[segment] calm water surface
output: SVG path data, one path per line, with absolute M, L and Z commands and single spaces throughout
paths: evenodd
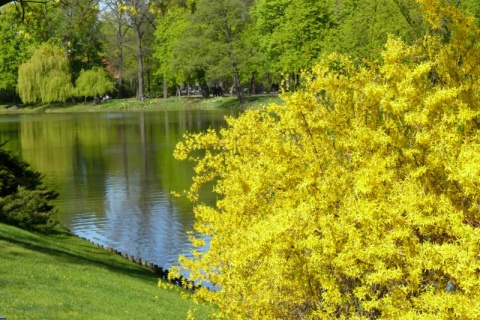
M 185 109 L 138 113 L 113 113 L 0 115 L 0 142 L 9 141 L 5 147 L 16 152 L 36 170 L 44 174 L 44 183 L 59 192 L 61 196 L 53 203 L 58 209 L 58 218 L 62 224 L 78 235 L 167 268 L 177 263 L 178 255 L 188 253 L 189 243 L 185 232 L 192 229 L 194 219 L 191 205 L 186 199 L 170 197 L 170 191 L 180 192 L 189 188 L 193 172 L 192 164 L 176 161 L 172 155 L 174 147 L 186 131 L 193 132 L 224 126 L 224 115 L 235 115 L 233 110 L 202 110 Z M 208 189 L 203 192 L 203 200 L 212 204 L 214 200 Z

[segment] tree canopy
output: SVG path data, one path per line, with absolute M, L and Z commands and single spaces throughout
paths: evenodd
M 373 61 L 381 61 L 381 52 L 390 34 L 412 44 L 429 32 L 415 0 L 347 0 L 343 1 L 323 0 L 253 0 L 191 1 L 179 0 L 159 1 L 81 0 L 75 1 L 63 0 L 43 3 L 10 3 L 0 8 L 2 19 L 0 26 L 0 61 L 5 61 L 0 67 L 0 99 L 11 99 L 17 91 L 19 66 L 30 58 L 35 48 L 47 43 L 63 48 L 68 61 L 71 84 L 75 83 L 82 69 L 104 68 L 115 76 L 117 96 L 162 96 L 167 94 L 166 85 L 173 93 L 178 86 L 202 86 L 207 97 L 207 86 L 221 86 L 224 92 L 235 92 L 241 101 L 243 94 L 277 91 L 278 85 L 283 82 L 287 91 L 301 88 L 303 71 L 311 69 L 319 60 L 331 53 L 336 52 L 348 55 L 360 62 L 365 59 Z M 477 0 L 463 0 L 451 3 L 463 11 L 480 17 L 480 8 Z
M 108 77 L 107 73 L 101 68 L 97 68 L 86 71 L 82 70 L 76 82 L 75 94 L 80 97 L 99 97 L 105 95 L 113 90 L 113 84 Z
M 480 224 L 479 201 L 480 137 L 479 133 L 480 33 L 473 17 L 462 15 L 457 8 L 439 0 L 418 0 L 419 9 L 428 27 L 420 40 L 412 44 L 393 36 L 389 38 L 378 62 L 363 64 L 345 55 L 333 54 L 323 59 L 303 76 L 306 82 L 304 89 L 285 97 L 286 105 L 271 105 L 259 110 L 249 110 L 236 119 L 230 118 L 226 129 L 188 135 L 176 148 L 175 157 L 196 162 L 196 174 L 189 196 L 195 202 L 199 188 L 207 182 L 214 181 L 214 190 L 219 196 L 215 207 L 197 203 L 195 231 L 210 236 L 209 248 L 204 248 L 204 240 L 192 237 L 192 243 L 198 248 L 191 258 L 182 257 L 181 263 L 195 281 L 212 283 L 218 290 L 199 289 L 198 297 L 217 304 L 220 319 L 323 319 L 327 318 L 390 319 L 418 319 L 449 318 L 474 319 L 479 317 Z
M 71 76 L 69 70 L 69 64 L 65 52 L 62 48 L 48 44 L 44 44 L 38 49 L 34 53 L 30 59 L 19 67 L 18 88 L 19 95 L 24 103 L 34 103 L 38 102 L 47 103 L 64 101 L 72 96 L 73 92 L 73 87 L 71 83 Z

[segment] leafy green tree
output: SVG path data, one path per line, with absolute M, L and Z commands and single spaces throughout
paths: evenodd
M 334 14 L 335 27 L 330 29 L 325 39 L 325 52 L 338 52 L 348 54 L 355 58 L 372 60 L 381 58 L 381 53 L 387 41 L 388 35 L 393 35 L 400 38 L 409 43 L 412 43 L 423 36 L 426 31 L 426 26 L 422 18 L 418 12 L 418 5 L 414 2 L 410 0 L 368 0 L 364 1 L 354 0 L 343 1 L 339 4 L 334 6 Z
M 48 232 L 58 223 L 52 220 L 55 210 L 48 202 L 57 197 L 57 193 L 42 187 L 41 174 L 29 168 L 28 164 L 20 159 L 11 152 L 4 149 L 2 144 L 0 151 L 0 221 L 26 229 L 39 232 Z
M 333 54 L 319 62 L 305 78 L 305 89 L 286 98 L 286 105 L 271 105 L 264 109 L 247 111 L 238 118 L 228 120 L 229 127 L 217 134 L 214 130 L 188 136 L 176 149 L 176 158 L 196 161 L 196 174 L 188 197 L 195 201 L 200 187 L 211 180 L 215 182 L 214 191 L 220 196 L 215 206 L 197 204 L 195 231 L 211 236 L 208 251 L 203 240 L 192 237 L 195 250 L 192 258 L 181 258 L 181 263 L 194 280 L 211 282 L 218 290 L 199 289 L 196 295 L 218 305 L 220 319 L 326 319 L 330 318 L 381 319 L 479 319 L 480 221 L 479 205 L 480 193 L 480 102 L 478 95 L 480 80 L 480 32 L 473 17 L 463 16 L 456 7 L 441 0 L 418 0 L 424 21 L 429 24 L 428 33 L 414 45 L 390 36 L 380 61 L 362 65 L 346 56 Z
M 38 44 L 40 41 L 37 36 L 39 32 L 37 25 L 32 23 L 33 20 L 42 20 L 38 13 L 33 5 L 25 4 L 25 10 L 28 10 L 28 14 L 22 18 L 22 14 L 13 3 L 0 7 L 0 100 L 12 101 L 16 100 L 16 91 L 18 76 L 18 67 L 29 58 L 32 53 L 30 47 Z
M 328 31 L 336 25 L 333 17 L 335 1 L 325 0 L 320 1 L 308 0 L 257 0 L 251 11 L 255 18 L 255 29 L 262 50 L 272 62 L 273 72 L 278 72 L 297 75 L 302 69 L 309 69 L 319 57 L 325 45 L 324 39 Z
M 18 48 L 20 44 L 19 37 L 15 37 L 15 28 L 11 27 L 17 17 L 16 16 L 13 7 L 11 5 L 0 8 L 0 15 L 2 18 L 0 21 L 0 91 L 4 91 L 7 94 L 14 94 L 18 76 L 17 73 L 18 67 L 21 62 L 19 61 L 21 56 L 18 51 Z
M 272 72 L 290 75 L 290 82 L 298 86 L 298 75 L 301 70 L 308 70 L 323 56 L 332 52 L 344 53 L 360 59 L 375 59 L 380 58 L 380 54 L 386 42 L 388 34 L 393 34 L 411 43 L 425 33 L 425 26 L 417 11 L 418 5 L 409 0 L 348 0 L 342 1 L 324 0 L 320 1 L 304 0 L 256 0 L 251 10 L 254 21 L 253 31 L 260 49 L 265 55 Z
M 109 67 L 115 73 L 117 97 L 119 98 L 132 95 L 132 92 L 135 92 L 135 88 L 129 84 L 134 83 L 136 78 L 135 55 L 133 46 L 134 40 L 131 25 L 127 14 L 123 8 L 123 1 L 119 0 L 103 0 L 104 8 L 101 13 L 101 29 L 103 46 L 108 49 L 104 54 L 107 63 Z
M 72 75 L 72 83 L 75 81 L 82 69 L 87 70 L 95 67 L 102 66 L 102 56 L 103 50 L 100 39 L 99 0 L 59 0 L 48 14 L 51 20 L 50 26 L 49 40 L 64 47 L 64 53 L 67 57 Z
M 104 95 L 112 91 L 114 87 L 112 82 L 103 68 L 97 68 L 85 71 L 83 70 L 81 71 L 79 76 L 76 81 L 75 94 L 79 97 L 85 97 L 86 100 L 88 96 L 89 97 L 99 97 Z
M 164 14 L 158 15 L 156 22 L 157 28 L 155 32 L 155 42 L 154 46 L 155 52 L 154 54 L 160 65 L 156 73 L 157 75 L 162 77 L 164 81 L 173 85 L 177 85 L 182 83 L 188 79 L 188 72 L 186 69 L 184 64 L 179 62 L 178 56 L 174 50 L 174 48 L 177 42 L 182 41 L 182 35 L 186 27 L 189 15 L 191 14 L 189 9 L 181 6 L 174 6 L 168 9 Z
M 38 46 L 42 43 L 48 43 L 63 47 L 65 56 L 67 56 L 72 74 L 72 82 L 76 79 L 81 69 L 90 69 L 95 66 L 102 66 L 102 61 L 101 57 L 103 49 L 100 42 L 100 23 L 98 17 L 99 9 L 97 0 L 60 0 L 56 1 L 37 2 L 35 1 L 22 3 L 22 8 L 12 5 L 17 13 L 17 21 L 16 25 L 13 29 L 19 35 L 23 35 L 33 40 L 34 46 Z
M 174 52 L 182 56 L 184 63 L 191 71 L 210 79 L 221 78 L 228 76 L 233 77 L 233 87 L 241 105 L 246 102 L 241 83 L 241 72 L 243 67 L 249 63 L 253 48 L 249 47 L 244 34 L 250 23 L 249 9 L 252 1 L 230 0 L 218 0 L 212 1 L 200 0 L 196 3 L 194 12 L 189 18 L 183 34 L 176 44 Z
M 64 101 L 72 96 L 73 92 L 73 88 L 71 82 L 71 77 L 68 60 L 63 49 L 49 44 L 44 44 L 34 52 L 33 56 L 26 62 L 19 67 L 18 76 L 18 90 L 20 97 L 24 103 L 38 103 L 36 102 L 46 103 Z
M 124 11 L 128 16 L 128 20 L 135 39 L 135 44 L 134 48 L 136 57 L 137 77 L 137 98 L 143 98 L 145 91 L 145 86 L 144 82 L 147 69 L 145 62 L 147 58 L 153 51 L 153 50 L 150 44 L 153 42 L 153 34 L 155 27 L 154 22 L 157 12 L 154 1 L 150 2 L 145 0 L 126 0 L 120 5 L 120 9 Z

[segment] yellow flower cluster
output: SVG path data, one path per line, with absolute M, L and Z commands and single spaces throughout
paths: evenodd
M 441 0 L 419 0 L 432 29 L 421 44 L 409 46 L 393 38 L 387 42 L 383 64 L 358 67 L 343 56 L 333 55 L 316 66 L 307 78 L 306 89 L 285 98 L 287 105 L 271 105 L 262 109 L 246 112 L 237 119 L 228 119 L 228 127 L 217 135 L 214 131 L 188 136 L 177 147 L 176 158 L 196 161 L 196 176 L 190 192 L 191 199 L 196 201 L 198 188 L 207 181 L 216 181 L 214 191 L 220 195 L 216 207 L 197 205 L 195 212 L 197 219 L 196 230 L 211 237 L 210 248 L 206 253 L 197 252 L 194 259 L 181 258 L 181 262 L 194 279 L 213 283 L 221 289 L 216 291 L 200 290 L 198 296 L 218 305 L 218 317 L 230 319 L 318 319 L 333 317 L 367 319 L 479 319 L 480 315 L 480 138 L 479 130 L 480 34 L 471 18 L 462 16 L 454 7 L 443 6 Z M 447 22 L 450 32 L 447 36 L 440 32 Z

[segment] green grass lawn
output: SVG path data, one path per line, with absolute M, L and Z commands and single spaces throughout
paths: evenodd
M 117 255 L 94 245 L 58 227 L 52 235 L 39 235 L 0 223 L 0 314 L 9 320 L 16 319 L 186 319 L 188 310 L 196 310 L 194 314 L 196 319 L 207 319 L 212 307 L 193 303 L 192 298 L 184 299 L 185 291 L 172 285 L 167 289 L 158 288 L 158 277 L 148 270 Z
M 144 101 L 140 101 L 136 99 L 115 99 L 105 102 L 97 104 L 90 102 L 64 105 L 62 104 L 57 104 L 37 106 L 26 106 L 0 105 L 0 113 L 27 113 L 50 112 L 106 112 L 129 111 L 150 111 L 186 107 L 207 109 L 210 108 L 239 108 L 240 106 L 237 97 L 215 97 L 204 99 L 196 97 L 188 98 L 184 97 L 180 98 L 174 97 L 166 99 L 148 99 Z M 257 96 L 248 96 L 247 101 L 246 108 L 257 108 L 262 105 L 266 105 L 273 102 L 278 103 L 283 103 L 282 99 L 276 95 L 261 95 Z

